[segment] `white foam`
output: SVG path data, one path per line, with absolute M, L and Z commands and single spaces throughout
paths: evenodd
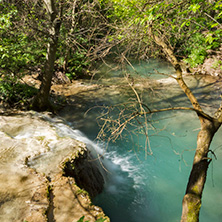
M 106 165 L 113 176 L 111 174 L 112 179 L 111 180 L 111 185 L 109 186 L 112 186 L 112 183 L 116 183 L 118 187 L 118 184 L 122 184 L 127 183 L 127 177 L 132 179 L 133 181 L 132 187 L 139 187 L 143 184 L 143 180 L 140 174 L 139 170 L 140 169 L 134 165 L 136 164 L 133 164 L 134 159 L 133 161 L 134 155 L 122 156 L 115 151 L 111 151 L 113 152 L 106 153 L 105 157 L 109 160 L 110 160 L 111 164 L 108 165 L 104 164 Z M 121 172 L 129 174 L 127 175 L 129 176 L 123 175 L 125 176 L 121 175 Z
M 98 155 L 99 154 L 102 155 L 104 154 L 104 150 L 96 143 L 89 139 L 80 131 L 76 129 L 73 129 L 67 125 L 66 125 L 62 123 L 58 123 L 60 124 L 55 124 L 55 126 L 57 129 L 58 130 L 58 134 L 62 137 L 69 137 L 82 142 L 85 143 L 88 149 L 93 152 L 96 151 Z
M 14 139 L 28 139 L 28 138 L 32 137 L 33 133 L 31 132 L 24 132 L 26 133 L 22 133 L 15 136 Z
M 108 176 L 108 178 L 104 178 L 105 180 L 105 188 L 107 192 L 115 194 L 127 192 L 127 189 L 131 187 L 135 188 L 140 186 L 142 183 L 142 179 L 140 175 L 138 167 L 133 164 L 134 158 L 133 154 L 126 153 L 122 156 L 116 151 L 117 147 L 109 147 L 109 149 L 106 153 L 103 147 L 106 147 L 106 144 L 102 143 L 95 142 L 91 140 L 80 131 L 76 129 L 71 128 L 68 124 L 66 124 L 59 119 L 53 119 L 47 116 L 43 116 L 44 119 L 50 122 L 51 126 L 55 128 L 57 133 L 60 137 L 66 137 L 74 139 L 84 143 L 90 151 L 92 155 L 98 157 L 98 154 L 104 156 L 100 160 L 103 166 L 100 166 L 107 170 L 106 177 Z M 36 129 L 33 131 L 29 131 L 25 133 L 22 133 L 16 136 L 17 139 L 26 139 L 27 141 L 33 137 L 42 136 L 47 137 L 47 145 L 50 150 L 42 150 L 43 155 L 47 154 L 48 158 L 51 156 L 57 141 L 56 135 L 52 135 L 45 130 Z M 32 151 L 34 155 L 35 153 L 33 147 L 30 140 L 29 147 Z M 41 147 L 41 144 L 45 141 L 37 141 Z M 39 164 L 41 165 L 41 161 Z
M 69 137 L 85 143 L 88 149 L 93 153 L 95 152 L 95 155 L 101 155 L 104 157 L 99 160 L 102 162 L 103 166 L 107 171 L 108 179 L 107 177 L 105 188 L 107 192 L 115 194 L 124 192 L 124 189 L 122 189 L 129 181 L 129 180 L 133 181 L 132 187 L 138 188 L 142 184 L 142 177 L 140 176 L 139 169 L 133 165 L 133 155 L 129 155 L 129 154 L 122 156 L 115 151 L 116 147 L 109 147 L 109 150 L 115 150 L 113 151 L 106 151 L 102 148 L 107 146 L 102 143 L 96 143 L 91 140 L 85 136 L 82 132 L 76 129 L 73 129 L 67 125 L 61 123 L 53 123 L 61 137 Z

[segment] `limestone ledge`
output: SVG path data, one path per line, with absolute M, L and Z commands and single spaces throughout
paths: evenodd
M 84 215 L 84 221 L 93 222 L 103 217 L 106 222 L 111 221 L 104 214 L 101 208 L 92 205 L 90 198 L 94 197 L 102 191 L 104 182 L 98 163 L 91 155 L 84 144 L 71 138 L 59 136 L 51 122 L 34 112 L 27 112 L 17 114 L 0 116 L 0 140 L 1 142 L 0 151 L 0 222 L 16 221 L 29 222 L 76 222 Z M 45 168 L 41 166 L 47 161 Z

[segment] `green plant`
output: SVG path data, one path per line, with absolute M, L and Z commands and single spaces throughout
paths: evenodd
M 90 65 L 90 61 L 87 57 L 87 49 L 85 48 L 89 47 L 89 43 L 87 39 L 85 39 L 82 37 L 77 35 L 76 37 L 76 41 L 78 41 L 79 46 L 73 45 L 72 41 L 68 46 L 65 38 L 60 41 L 57 53 L 57 57 L 56 64 L 58 69 L 61 70 L 61 69 L 65 72 L 66 76 L 70 79 L 74 79 L 82 75 L 86 74 Z
M 50 200 L 50 196 L 53 190 L 52 186 L 50 185 L 48 185 L 47 190 L 47 199 Z
M 18 23 L 21 19 L 19 15 L 19 11 L 14 4 L 0 3 L 0 8 L 1 12 L 0 19 L 0 101 L 12 105 L 16 104 L 20 104 L 24 105 L 28 103 L 29 98 L 36 94 L 36 90 L 28 85 L 22 83 L 20 80 L 30 67 L 37 65 L 41 60 L 44 52 L 39 46 L 39 42 L 33 40 L 29 32 L 26 32 L 25 27 L 21 28 Z
M 18 103 L 24 105 L 28 104 L 28 100 L 36 94 L 37 90 L 35 88 L 28 86 L 30 85 L 23 84 L 20 82 L 18 77 L 12 74 L 10 75 L 5 75 L 1 77 L 0 78 L 0 101 L 4 101 L 2 102 L 7 103 L 10 105 L 14 105 Z
M 84 222 L 84 220 L 85 216 L 83 216 L 76 222 Z M 87 222 L 87 221 L 86 220 L 86 222 Z
M 219 68 L 222 70 L 222 61 L 220 60 L 215 60 L 213 64 L 212 63 L 212 68 L 216 69 Z
M 79 189 L 76 193 L 77 195 L 82 194 L 88 196 L 89 195 L 88 192 L 82 189 Z
M 187 57 L 184 61 L 190 65 L 191 67 L 195 67 L 198 65 L 203 63 L 207 55 L 207 49 L 209 49 L 209 47 L 207 47 L 207 44 L 204 35 L 200 33 L 195 33 L 190 39 L 188 44 L 185 45 L 186 50 L 185 51 L 185 55 L 186 53 Z
M 15 74 L 24 72 L 28 67 L 36 65 L 41 59 L 41 55 L 44 55 L 44 50 L 41 49 L 38 42 L 34 41 L 30 36 L 28 32 L 26 33 L 20 28 L 16 28 L 18 20 L 20 20 L 18 11 L 13 4 L 5 6 L 3 3 L 0 3 L 0 10 L 2 10 L 0 17 L 0 68 L 3 73 Z
M 84 221 L 85 216 L 83 216 L 76 222 L 90 222 L 88 221 Z M 100 218 L 94 222 L 103 222 L 107 220 L 103 218 Z

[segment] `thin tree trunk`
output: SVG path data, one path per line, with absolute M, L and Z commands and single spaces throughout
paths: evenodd
M 49 41 L 47 51 L 46 60 L 43 72 L 42 80 L 41 85 L 39 91 L 37 95 L 34 99 L 32 106 L 32 110 L 33 109 L 40 111 L 43 111 L 52 108 L 51 104 L 49 100 L 49 96 L 51 87 L 51 83 L 54 70 L 54 63 L 55 63 L 57 47 L 59 34 L 60 30 L 61 20 L 61 12 L 59 16 L 56 9 L 56 5 L 54 0 L 45 0 L 44 2 L 48 13 L 50 18 L 50 24 L 51 26 L 49 32 Z

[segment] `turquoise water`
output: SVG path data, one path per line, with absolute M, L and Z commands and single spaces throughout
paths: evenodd
M 124 141 L 118 143 L 118 145 L 109 149 L 107 153 L 107 158 L 117 165 L 111 171 L 110 180 L 103 194 L 97 197 L 95 204 L 101 205 L 107 214 L 112 216 L 110 221 L 130 221 L 134 222 L 153 221 L 180 221 L 182 199 L 185 191 L 194 152 L 197 134 L 198 122 L 193 122 L 190 125 L 190 115 L 184 114 L 177 114 L 177 116 L 169 120 L 166 130 L 155 137 L 150 138 L 153 155 L 146 158 L 143 151 L 135 153 L 133 151 L 129 152 L 129 147 L 125 145 Z M 215 164 L 222 159 L 218 157 L 218 160 L 213 162 L 213 167 L 209 168 L 208 182 L 205 189 L 201 214 L 200 221 L 221 221 L 220 214 L 221 210 L 221 182 L 220 175 L 217 179 L 215 171 L 220 170 Z M 178 118 L 185 118 L 184 121 L 178 121 Z M 215 210 L 217 214 L 212 214 L 211 209 Z M 220 146 L 220 142 L 218 139 L 216 147 Z M 119 151 L 119 147 L 124 148 L 124 151 Z M 213 175 L 214 183 L 211 181 Z M 220 193 L 215 193 L 217 189 Z M 176 121 L 178 125 L 174 125 Z
M 176 111 L 156 114 L 152 116 L 152 124 L 149 125 L 149 145 L 148 154 L 152 151 L 152 155 L 147 155 L 144 149 L 146 138 L 143 134 L 124 134 L 124 139 L 111 143 L 107 148 L 106 143 L 97 143 L 104 154 L 103 163 L 107 171 L 107 179 L 104 191 L 92 201 L 96 204 L 101 206 L 107 215 L 111 218 L 111 222 L 168 222 L 180 221 L 182 206 L 182 201 L 192 164 L 193 156 L 195 151 L 197 134 L 200 127 L 198 120 L 194 112 L 183 111 Z M 156 75 L 152 75 L 154 69 L 170 74 L 174 74 L 172 68 L 167 63 L 152 60 L 148 63 L 134 63 L 135 73 L 129 65 L 128 70 L 132 76 L 141 83 L 141 77 L 143 83 L 149 78 L 157 80 L 160 79 L 161 86 L 153 86 L 152 90 L 141 86 L 144 90 L 139 90 L 139 94 L 145 103 L 152 108 L 163 108 L 173 106 L 184 106 L 189 105 L 189 101 L 183 95 L 178 88 L 175 83 L 165 84 L 172 81 L 166 76 Z M 205 222 L 213 221 L 217 222 L 221 221 L 222 211 L 221 212 L 222 200 L 222 179 L 220 170 L 222 167 L 222 146 L 221 139 L 222 129 L 216 135 L 213 141 L 211 148 L 217 156 L 217 160 L 213 159 L 212 163 L 209 168 L 207 181 L 203 195 L 203 200 L 200 217 L 200 221 Z M 93 110 L 83 119 L 78 119 L 77 111 L 82 118 L 81 113 L 85 111 L 92 106 L 100 104 L 112 105 L 135 95 L 125 91 L 115 96 L 111 96 L 107 91 L 107 96 L 102 99 L 85 102 L 85 106 L 78 110 L 73 107 L 64 109 L 60 114 L 65 118 L 76 128 L 80 130 L 90 139 L 94 140 L 99 130 L 94 117 L 98 114 L 98 109 Z M 206 110 L 211 110 L 217 107 L 220 102 L 219 96 L 220 92 L 220 87 L 210 83 L 201 84 L 201 79 L 195 78 L 188 78 L 187 81 Z M 106 72 L 106 79 L 114 76 L 111 80 L 115 82 L 115 77 L 122 78 L 120 70 Z M 103 68 L 101 72 L 105 72 Z

